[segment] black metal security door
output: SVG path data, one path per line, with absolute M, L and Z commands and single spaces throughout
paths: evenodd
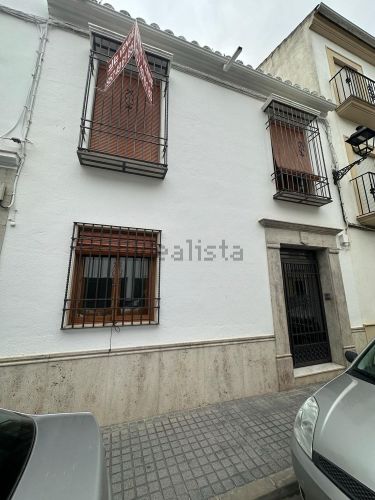
M 286 308 L 290 343 L 294 366 L 299 367 L 331 361 L 331 356 L 322 297 L 318 263 L 314 252 L 291 249 L 281 249 L 281 258 Z

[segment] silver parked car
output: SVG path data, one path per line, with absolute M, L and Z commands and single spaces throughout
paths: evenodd
M 0 498 L 6 500 L 109 500 L 111 496 L 105 461 L 105 454 L 98 426 L 93 415 L 89 413 L 55 414 L 45 415 L 28 415 L 0 409 Z
M 294 469 L 300 485 L 302 497 L 307 500 L 329 500 L 352 499 L 375 500 L 375 340 L 358 357 L 353 351 L 346 352 L 347 361 L 353 362 L 349 369 L 319 390 L 302 405 L 295 420 L 292 442 L 292 457 Z

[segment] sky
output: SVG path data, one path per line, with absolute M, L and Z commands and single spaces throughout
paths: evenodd
M 102 0 L 101 3 L 109 2 L 116 10 L 122 9 L 129 12 L 132 17 L 141 17 L 149 24 L 153 22 L 158 24 L 161 29 L 171 29 L 175 35 L 183 35 L 188 41 L 197 40 L 201 46 L 206 45 L 230 56 L 240 44 L 244 49 L 239 57 L 245 64 L 251 64 L 254 68 L 318 5 L 318 0 L 176 0 Z M 375 37 L 375 0 L 324 0 L 327 5 Z

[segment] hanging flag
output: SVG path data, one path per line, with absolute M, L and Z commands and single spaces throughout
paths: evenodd
M 107 63 L 107 73 L 104 91 L 106 91 L 112 84 L 128 63 L 133 55 L 134 54 L 135 59 L 141 81 L 147 97 L 150 103 L 152 103 L 153 81 L 152 75 L 142 43 L 137 21 L 136 20 L 129 34 L 113 56 Z
M 134 52 L 135 24 L 130 32 L 124 41 L 112 57 L 107 64 L 107 73 L 104 91 L 108 89 L 116 78 L 122 71 L 128 63 L 132 56 Z
M 137 22 L 135 23 L 134 46 L 134 52 L 135 58 L 142 84 L 149 102 L 152 103 L 153 84 L 153 80 L 150 68 L 148 62 L 141 40 L 141 38 Z

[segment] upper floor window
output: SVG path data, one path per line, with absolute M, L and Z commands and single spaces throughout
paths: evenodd
M 330 192 L 316 115 L 311 112 L 298 109 L 284 103 L 271 100 L 265 108 L 268 116 L 267 127 L 270 133 L 272 147 L 274 170 L 273 176 L 276 186 L 276 193 L 273 198 L 293 202 L 319 206 L 331 202 Z
M 78 155 L 82 165 L 91 166 L 159 178 L 164 178 L 167 171 L 168 89 L 169 60 L 158 55 L 146 52 L 153 78 L 153 98 L 151 104 L 147 98 L 133 57 L 127 65 L 108 89 L 104 91 L 108 61 L 118 49 L 120 43 L 100 35 L 93 34 L 88 73 L 84 101 L 78 150 Z
M 159 323 L 160 231 L 134 228 L 93 224 L 75 223 L 73 232 L 67 284 L 63 313 L 62 328 L 81 328 L 117 325 L 118 326 L 154 324 Z

